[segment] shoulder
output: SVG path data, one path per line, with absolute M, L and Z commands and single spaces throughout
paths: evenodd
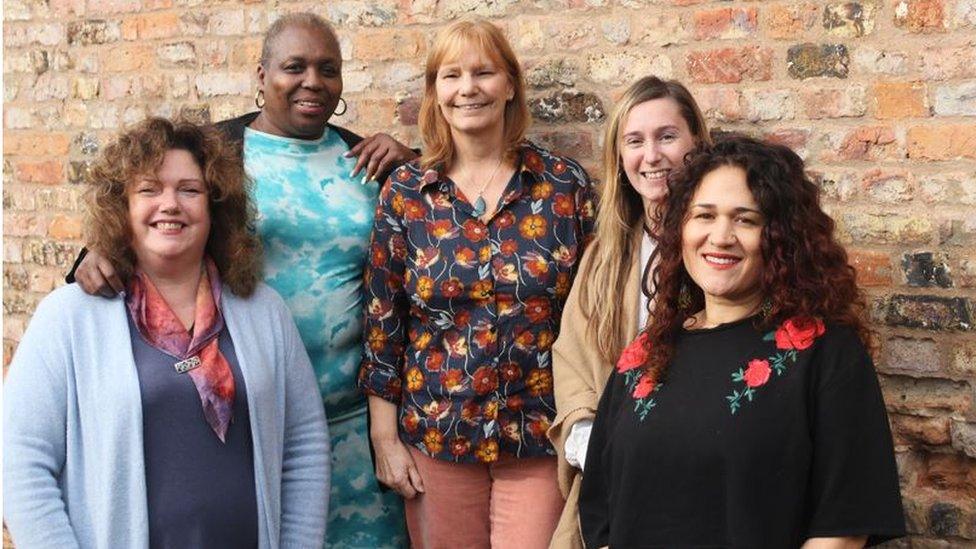
M 235 294 L 225 285 L 223 289 L 224 307 L 229 314 L 246 315 L 276 313 L 290 314 L 286 304 L 280 294 L 263 282 L 259 282 L 251 295 L 247 297 L 242 297 Z
M 256 119 L 260 112 L 252 112 L 247 114 L 234 118 L 217 122 L 214 126 L 228 138 L 234 141 L 239 141 L 243 140 L 244 128 Z
M 402 189 L 418 190 L 423 185 L 435 181 L 439 176 L 435 169 L 423 169 L 420 163 L 420 159 L 415 159 L 401 165 L 392 171 L 389 176 L 390 187 Z
M 62 319 L 76 317 L 91 317 L 117 311 L 119 302 L 123 299 L 121 295 L 111 298 L 90 295 L 84 292 L 77 283 L 72 283 L 63 286 L 51 292 L 40 302 L 34 314 L 34 319 L 43 319 L 51 317 Z
M 353 147 L 361 141 L 362 141 L 363 137 L 345 128 L 328 123 L 328 127 L 332 130 L 336 132 L 349 148 Z
M 526 139 L 520 147 L 523 166 L 538 175 L 548 174 L 562 181 L 570 180 L 582 187 L 592 186 L 590 179 L 584 168 L 574 159 L 556 154 Z

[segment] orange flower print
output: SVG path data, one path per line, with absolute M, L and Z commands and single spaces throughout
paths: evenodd
M 533 296 L 526 299 L 525 304 L 525 315 L 528 320 L 533 323 L 538 323 L 543 322 L 549 319 L 551 314 L 551 303 L 549 298 L 544 296 Z
M 431 350 L 427 357 L 425 363 L 427 371 L 434 372 L 440 371 L 444 363 L 445 357 L 443 352 L 436 350 Z
M 525 330 L 516 335 L 515 342 L 516 347 L 523 351 L 530 351 L 534 350 L 535 344 L 535 336 L 530 330 Z
M 392 303 L 386 300 L 382 300 L 374 296 L 370 301 L 367 309 L 367 313 L 370 318 L 377 320 L 384 320 L 392 316 Z
M 516 241 L 511 239 L 508 239 L 501 242 L 500 247 L 500 253 L 506 257 L 510 256 L 518 251 L 518 245 Z
M 433 295 L 434 281 L 431 277 L 425 275 L 418 278 L 416 285 L 416 293 L 421 300 L 426 301 Z
M 496 332 L 490 325 L 483 321 L 479 325 L 475 327 L 473 338 L 475 345 L 482 349 L 488 349 L 496 340 Z
M 394 292 L 398 292 L 403 289 L 403 278 L 399 275 L 395 273 L 388 273 L 388 278 L 386 282 L 386 286 L 389 290 Z
M 530 371 L 526 379 L 526 384 L 530 394 L 537 397 L 540 396 L 552 394 L 552 375 L 550 370 L 546 369 L 537 368 Z
M 381 244 L 374 242 L 370 250 L 370 260 L 373 267 L 382 268 L 386 263 L 388 258 L 388 254 Z
M 588 199 L 581 204 L 579 208 L 578 215 L 582 218 L 588 219 L 593 217 L 595 212 L 595 206 L 592 200 Z
M 455 326 L 459 328 L 463 328 L 467 326 L 470 321 L 470 311 L 465 309 L 461 310 L 454 314 L 453 321 Z
M 464 372 L 461 370 L 448 370 L 441 375 L 441 386 L 450 393 L 453 393 L 462 390 L 464 387 L 464 382 L 463 378 Z
M 395 179 L 399 182 L 404 182 L 410 179 L 411 175 L 410 171 L 405 167 L 401 167 L 396 170 L 395 175 Z
M 526 417 L 530 420 L 527 425 L 526 428 L 533 437 L 539 440 L 543 440 L 551 424 L 548 418 L 541 414 L 537 413 L 529 413 Z
M 514 264 L 504 262 L 501 258 L 496 258 L 496 260 L 493 264 L 495 278 L 500 282 L 507 283 L 515 283 L 518 279 L 518 272 Z
M 489 421 L 493 421 L 497 418 L 498 404 L 498 400 L 491 400 L 485 404 L 483 414 L 485 419 Z
M 481 366 L 474 373 L 472 383 L 472 387 L 478 395 L 483 395 L 495 390 L 498 385 L 497 372 L 492 368 L 488 366 Z
M 445 296 L 443 297 L 452 298 L 456 297 L 463 293 L 464 287 L 459 278 L 455 277 L 451 277 L 447 280 L 441 282 L 441 293 Z
M 476 457 L 483 463 L 492 463 L 498 460 L 499 450 L 497 440 L 493 439 L 484 439 L 479 443 L 475 453 Z
M 506 438 L 514 442 L 521 442 L 521 435 L 518 423 L 514 421 L 510 421 L 505 423 L 501 430 L 502 435 Z
M 466 455 L 471 450 L 471 443 L 465 436 L 458 436 L 450 439 L 449 444 L 450 451 L 453 456 L 458 457 Z
M 521 377 L 522 373 L 521 369 L 517 363 L 510 361 L 509 362 L 505 362 L 499 365 L 499 371 L 503 380 L 510 382 L 516 381 Z
M 517 395 L 512 395 L 514 396 L 509 396 L 506 400 L 506 408 L 513 412 L 517 412 L 521 411 L 523 406 L 524 402 L 521 396 Z
M 403 236 L 399 234 L 395 234 L 390 238 L 389 247 L 393 258 L 399 261 L 405 260 L 407 256 L 407 248 L 405 240 Z
M 428 417 L 434 421 L 438 421 L 446 417 L 450 411 L 451 407 L 451 404 L 449 400 L 443 399 L 445 400 L 435 400 L 430 402 L 422 407 L 423 410 Z
M 427 209 L 424 207 L 423 203 L 417 200 L 407 199 L 405 202 L 405 218 L 409 221 L 417 221 L 425 218 L 427 214 Z
M 493 285 L 491 281 L 487 280 L 479 280 L 470 287 L 469 296 L 476 301 L 478 305 L 483 305 L 492 298 L 493 290 Z
M 417 409 L 411 406 L 407 408 L 403 416 L 402 423 L 405 430 L 409 433 L 415 433 L 420 425 L 421 417 Z
M 423 442 L 429 454 L 432 455 L 439 453 L 443 450 L 443 435 L 436 427 L 431 427 L 424 433 Z
M 429 222 L 426 224 L 428 234 L 438 240 L 451 239 L 457 237 L 459 233 L 459 230 L 450 219 L 446 219 Z
M 436 263 L 440 258 L 440 252 L 438 248 L 434 247 L 425 247 L 417 250 L 414 260 L 417 267 L 423 269 L 428 269 Z
M 406 374 L 406 387 L 409 392 L 415 392 L 423 388 L 425 379 L 423 374 L 418 367 L 411 367 Z
M 402 194 L 397 193 L 393 197 L 391 203 L 392 209 L 397 216 L 402 217 L 405 211 L 405 203 L 404 198 Z
M 553 188 L 552 184 L 546 181 L 540 181 L 532 186 L 531 195 L 534 200 L 542 200 L 548 198 L 552 194 Z
M 526 167 L 537 174 L 540 174 L 546 169 L 543 161 L 539 154 L 532 151 L 529 151 L 524 154 L 523 161 Z
M 375 352 L 379 352 L 383 350 L 387 341 L 387 334 L 379 327 L 372 327 L 369 332 L 366 339 L 370 349 Z
M 492 221 L 496 226 L 497 228 L 502 229 L 510 227 L 515 224 L 515 217 L 513 213 L 509 211 L 505 211 L 497 215 Z
M 548 330 L 543 330 L 538 333 L 536 340 L 536 346 L 538 350 L 543 351 L 550 349 L 555 338 L 552 332 Z
M 549 262 L 543 255 L 534 251 L 532 251 L 522 256 L 523 264 L 523 269 L 529 274 L 535 278 L 540 279 L 549 273 Z
M 566 172 L 567 167 L 566 163 L 561 160 L 554 162 L 553 169 L 553 174 L 560 175 Z
M 572 195 L 561 193 L 556 193 L 552 206 L 553 213 L 558 216 L 563 217 L 572 217 L 575 213 L 575 201 Z
M 461 419 L 470 425 L 477 425 L 481 417 L 481 409 L 478 403 L 472 400 L 466 400 L 462 406 L 461 413 Z
M 465 268 L 470 268 L 476 265 L 476 255 L 474 251 L 467 247 L 458 247 L 455 251 L 455 260 L 458 266 Z
M 519 229 L 520 233 L 524 238 L 532 240 L 545 236 L 547 232 L 547 221 L 543 216 L 536 214 L 530 214 L 523 219 L 519 224 Z
M 492 253 L 490 245 L 485 245 L 480 248 L 478 253 L 479 257 L 479 261 L 484 264 L 488 262 L 491 258 Z
M 450 356 L 456 358 L 462 358 L 467 356 L 468 350 L 467 342 L 465 337 L 460 335 L 457 331 L 451 330 L 444 334 L 444 345 Z
M 555 249 L 552 253 L 553 258 L 561 265 L 565 267 L 572 267 L 576 261 L 576 247 L 574 246 L 571 248 L 561 244 L 559 247 Z
M 557 298 L 564 299 L 567 297 L 571 286 L 569 274 L 565 272 L 561 272 L 557 274 L 554 291 Z
M 411 340 L 412 345 L 416 350 L 421 351 L 427 348 L 433 336 L 428 332 L 424 332 L 419 334 L 419 336 L 412 337 Z
M 487 227 L 479 221 L 474 219 L 469 219 L 463 223 L 463 233 L 466 238 L 472 242 L 479 242 L 487 238 L 488 234 Z

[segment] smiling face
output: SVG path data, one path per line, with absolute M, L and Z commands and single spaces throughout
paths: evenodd
M 764 264 L 761 251 L 761 241 L 764 219 L 748 186 L 745 170 L 734 166 L 721 166 L 705 175 L 691 200 L 682 232 L 682 256 L 684 265 L 691 278 L 704 291 L 707 314 L 710 306 L 736 307 L 751 310 L 761 301 L 761 275 Z
M 207 186 L 201 169 L 191 153 L 185 150 L 168 150 L 156 173 L 139 176 L 127 188 L 129 220 L 132 237 L 131 245 L 139 266 L 150 272 L 183 268 L 198 268 L 203 257 L 210 230 L 210 218 Z
M 465 48 L 460 56 L 444 63 L 438 68 L 435 85 L 438 107 L 454 135 L 461 133 L 479 136 L 486 136 L 496 134 L 500 137 L 504 130 L 505 110 L 507 102 L 513 98 L 515 93 L 511 80 L 502 67 L 476 48 Z
M 668 96 L 643 102 L 632 108 L 621 126 L 619 143 L 620 161 L 629 182 L 645 201 L 652 203 L 660 202 L 667 194 L 667 177 L 672 170 L 683 165 L 685 155 L 695 147 L 695 139 L 676 101 Z
M 302 25 L 294 25 L 285 29 L 275 37 L 271 53 L 265 64 L 258 67 L 259 89 L 264 90 L 265 104 L 262 110 L 262 129 L 274 134 L 294 138 L 314 139 L 322 135 L 327 122 L 335 110 L 343 89 L 340 49 L 335 37 L 321 30 Z

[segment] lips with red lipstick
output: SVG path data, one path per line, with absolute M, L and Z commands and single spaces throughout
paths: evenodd
M 721 270 L 729 269 L 735 266 L 742 261 L 742 257 L 737 255 L 725 253 L 703 253 L 702 257 L 706 264 L 716 269 Z

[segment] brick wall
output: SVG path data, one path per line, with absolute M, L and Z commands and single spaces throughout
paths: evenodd
M 38 300 L 57 285 L 81 246 L 80 177 L 101 146 L 121 126 L 150 114 L 172 115 L 182 111 L 204 120 L 219 120 L 251 110 L 260 34 L 278 13 L 304 9 L 319 12 L 337 25 L 341 37 L 348 113 L 334 121 L 360 132 L 387 130 L 415 146 L 422 60 L 434 32 L 449 19 L 468 13 L 486 15 L 505 27 L 527 70 L 536 141 L 581 160 L 592 171 L 598 167 L 601 126 L 616 96 L 634 79 L 649 72 L 687 82 L 715 128 L 745 131 L 791 145 L 805 157 L 814 171 L 871 299 L 882 346 L 877 360 L 894 430 L 913 547 L 958 546 L 976 539 L 976 335 L 973 330 L 976 277 L 976 0 L 868 0 L 860 2 L 653 0 L 330 0 L 323 2 L 258 0 L 207 2 L 200 0 L 4 0 L 3 287 L 3 359 L 6 366 Z

